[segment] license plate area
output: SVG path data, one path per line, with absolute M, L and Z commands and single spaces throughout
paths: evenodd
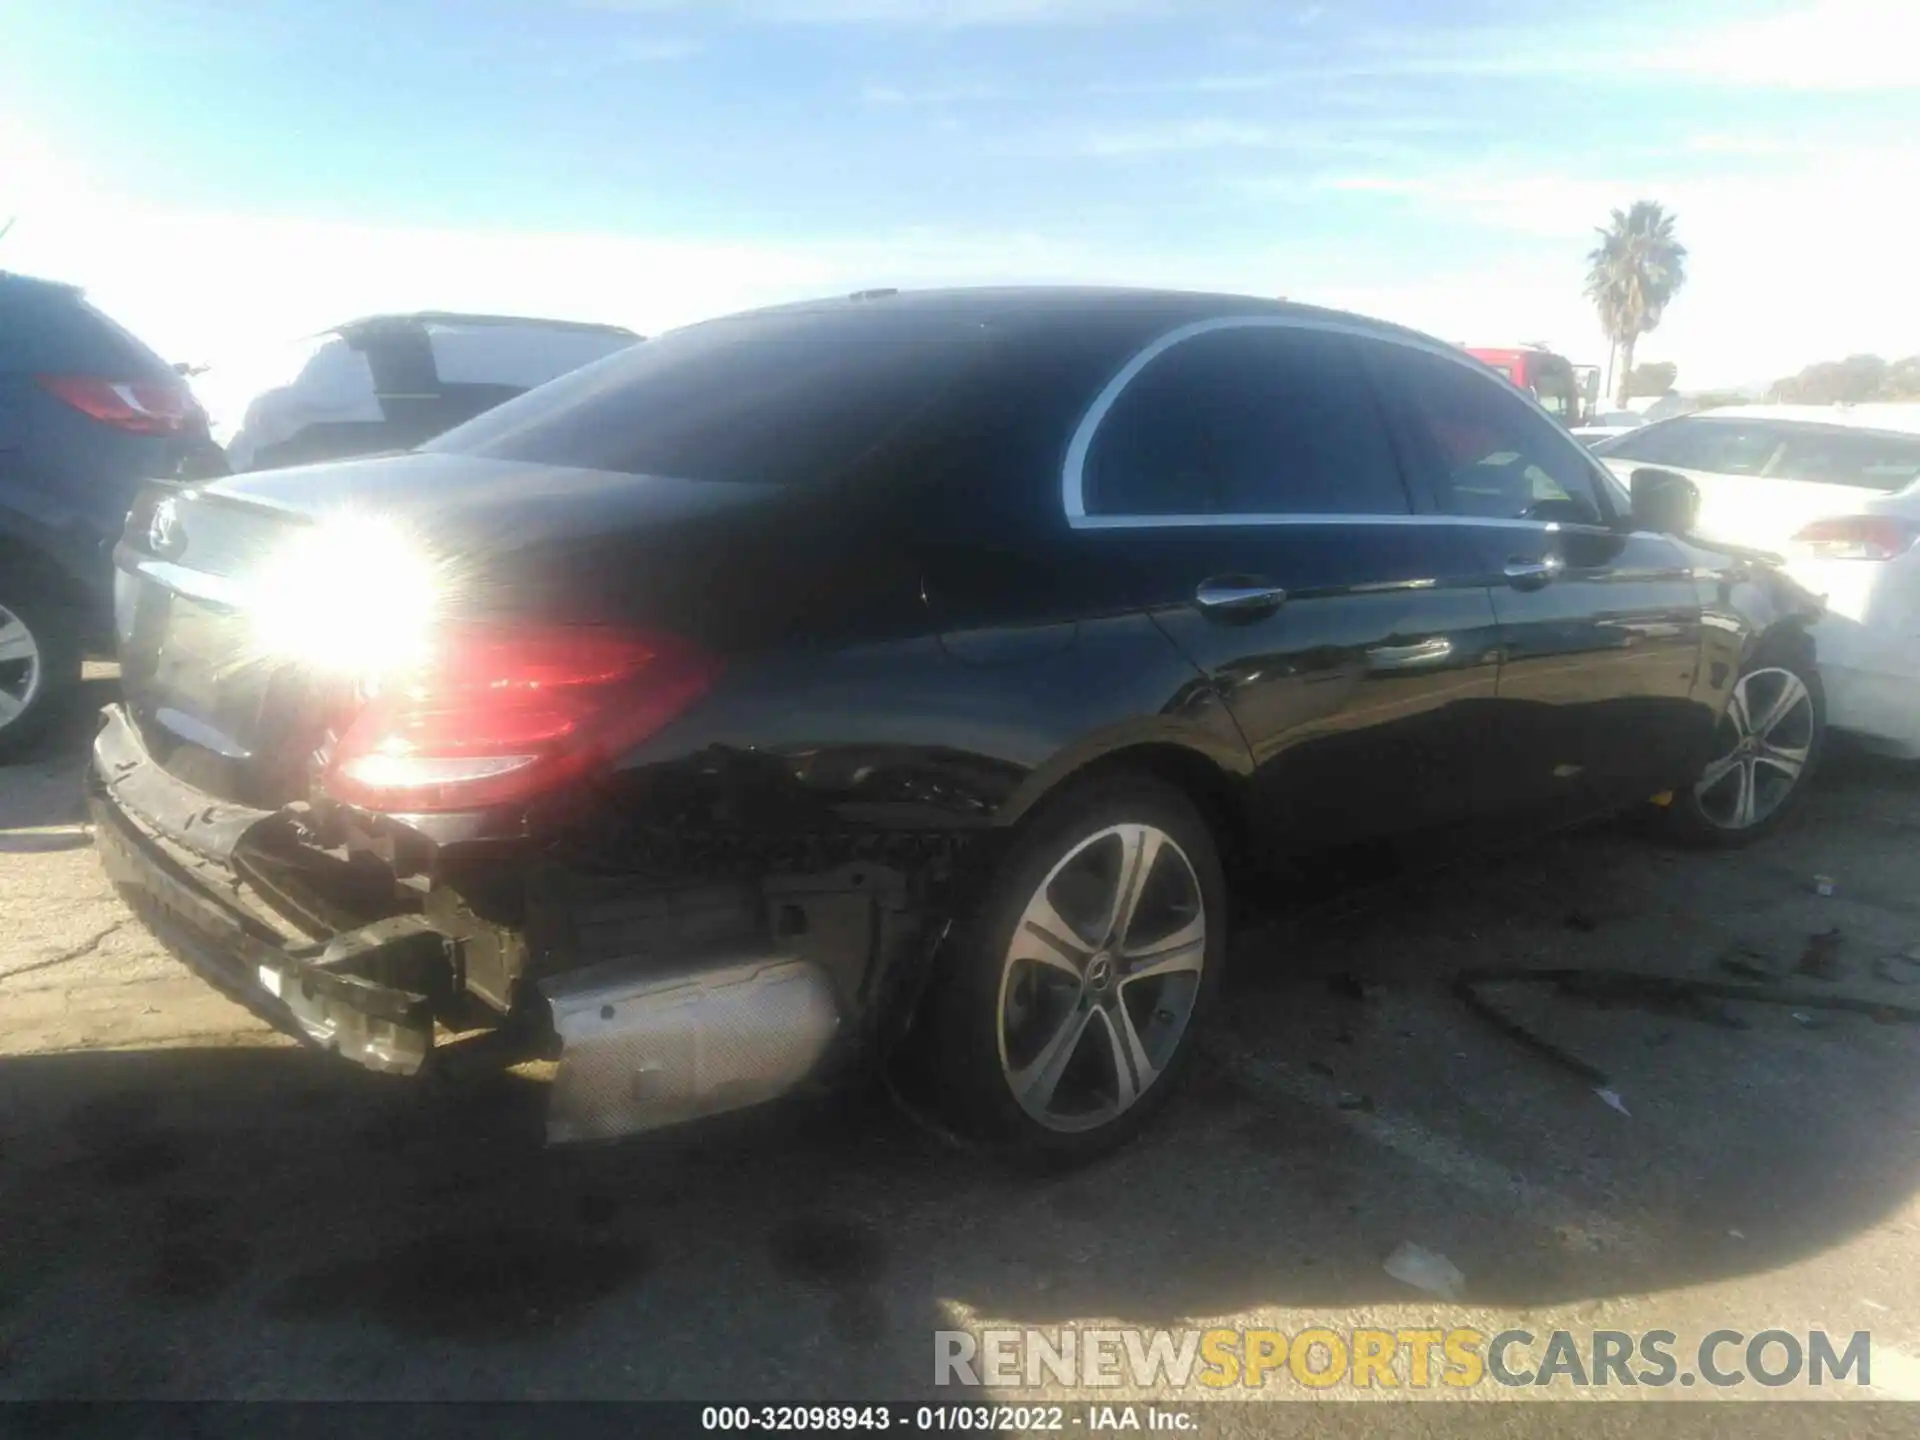
M 220 798 L 251 805 L 273 807 L 307 796 L 307 759 L 324 738 L 327 722 L 322 696 L 296 665 L 261 649 L 246 613 L 226 601 L 176 587 L 143 568 L 120 572 L 116 588 L 123 694 L 146 742 L 162 767 Z

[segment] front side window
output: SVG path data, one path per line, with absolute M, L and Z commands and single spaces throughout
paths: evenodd
M 1082 468 L 1082 505 L 1089 516 L 1220 515 L 1322 515 L 1407 513 L 1411 508 L 1382 416 L 1358 363 L 1353 341 L 1341 335 L 1289 326 L 1245 325 L 1202 332 L 1173 345 L 1150 361 L 1129 383 L 1098 425 Z
M 1594 446 L 1594 453 L 1605 458 L 1652 465 L 1675 466 L 1681 463 L 1678 457 L 1685 451 L 1686 443 L 1685 420 L 1673 420 L 1636 428 L 1633 433 L 1607 438 Z M 1603 418 L 1596 423 L 1616 423 Z
M 1781 445 L 1780 429 L 1772 423 L 1728 418 L 1684 417 L 1652 425 L 1639 432 L 1610 441 L 1599 452 L 1608 458 L 1730 475 L 1761 475 L 1772 463 Z
M 1435 501 L 1443 512 L 1474 517 L 1602 524 L 1607 513 L 1598 496 L 1594 473 L 1578 443 L 1496 380 L 1455 361 L 1400 345 L 1369 342 L 1366 353 L 1384 393 L 1403 418 L 1418 462 L 1433 488 Z

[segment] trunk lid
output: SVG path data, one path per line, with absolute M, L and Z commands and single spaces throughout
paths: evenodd
M 382 646 L 417 621 L 430 587 L 437 620 L 483 623 L 500 620 L 647 625 L 721 652 L 767 641 L 787 618 L 765 585 L 805 585 L 794 569 L 826 561 L 789 496 L 767 487 L 588 471 L 443 454 L 413 455 L 240 475 L 200 488 L 152 487 L 134 508 L 116 558 L 116 617 L 124 696 L 154 755 L 166 769 L 215 796 L 269 808 L 309 795 L 314 756 L 361 706 L 359 683 L 338 664 L 316 664 L 317 648 L 352 659 L 354 645 Z M 755 584 L 725 583 L 745 572 Z
M 632 533 L 733 512 L 767 498 L 773 488 L 737 483 L 714 483 L 481 458 L 451 453 L 413 453 L 235 475 L 199 490 L 203 503 L 236 506 L 291 522 L 310 522 L 347 512 L 382 515 L 443 552 L 499 555 L 604 533 Z

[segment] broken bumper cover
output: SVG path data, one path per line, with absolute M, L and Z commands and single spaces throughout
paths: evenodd
M 196 973 L 282 1031 L 376 1071 L 412 1074 L 422 1069 L 435 1037 L 429 995 L 383 983 L 342 967 L 449 944 L 415 916 L 404 916 L 315 944 L 293 945 L 221 892 L 238 885 L 230 864 L 234 849 L 253 827 L 273 818 L 272 813 L 221 803 L 169 776 L 149 755 L 137 731 L 118 705 L 105 710 L 86 787 L 95 843 L 105 869 L 154 932 Z
M 414 1074 L 426 1066 L 435 1044 L 434 1000 L 460 968 L 459 941 L 436 931 L 422 915 L 403 914 L 312 942 L 291 945 L 238 900 L 234 850 L 277 815 L 219 802 L 174 778 L 154 761 L 122 709 L 106 710 L 87 786 L 96 843 L 106 870 L 152 930 L 195 972 L 284 1032 L 376 1071 Z M 818 1075 L 843 1025 L 834 983 L 820 963 L 769 946 L 750 945 L 701 955 L 640 956 L 549 976 L 537 986 L 560 1049 L 549 1102 L 548 1138 L 553 1141 L 601 1139 L 649 1130 L 772 1100 Z

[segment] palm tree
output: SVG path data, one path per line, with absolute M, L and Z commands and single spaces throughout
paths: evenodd
M 1667 305 L 1684 284 L 1687 250 L 1674 237 L 1675 218 L 1656 202 L 1640 200 L 1625 211 L 1614 209 L 1610 225 L 1599 229 L 1601 242 L 1590 254 L 1585 293 L 1596 305 L 1602 325 L 1619 352 L 1617 402 L 1625 406 L 1637 339 L 1656 328 Z

